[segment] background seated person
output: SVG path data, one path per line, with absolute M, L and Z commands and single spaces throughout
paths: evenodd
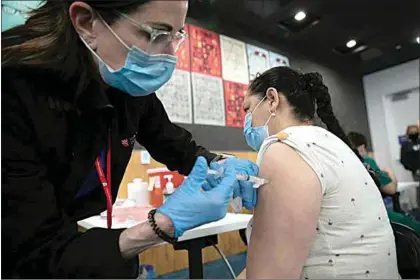
M 410 227 L 420 234 L 420 222 L 416 221 L 413 217 L 409 216 L 393 211 L 392 206 L 392 200 L 389 196 L 394 195 L 397 191 L 397 180 L 394 174 L 391 170 L 381 170 L 378 166 L 375 160 L 367 155 L 367 144 L 366 137 L 362 134 L 355 132 L 351 132 L 347 135 L 354 148 L 356 148 L 362 156 L 365 162 L 369 165 L 371 169 L 379 174 L 379 178 L 381 185 L 379 189 L 383 195 L 387 210 L 388 216 L 390 221 L 400 223 Z
M 373 171 L 378 173 L 381 186 L 380 190 L 383 194 L 387 195 L 391 195 L 391 196 L 395 194 L 397 190 L 397 181 L 394 172 L 390 170 L 381 170 L 374 159 L 369 155 L 367 142 L 366 138 L 363 134 L 356 132 L 351 132 L 347 134 L 353 148 L 358 150 L 359 153 L 362 157 L 365 163 L 369 165 Z
M 249 227 L 250 237 L 246 273 L 246 277 L 251 279 L 346 278 L 374 278 L 378 279 L 399 278 L 397 267 L 394 236 L 385 207 L 374 181 L 362 162 L 362 158 L 351 149 L 347 137 L 333 113 L 330 94 L 318 73 L 301 74 L 287 67 L 275 67 L 265 72 L 251 83 L 244 101 L 244 108 L 247 114 L 244 131 L 248 144 L 259 152 L 257 162 L 260 166 L 259 176 L 267 179 L 269 183 L 259 188 L 257 205 L 254 211 L 253 224 Z M 316 113 L 326 125 L 329 130 L 311 125 Z

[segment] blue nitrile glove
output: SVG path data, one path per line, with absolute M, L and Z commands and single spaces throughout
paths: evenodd
M 198 226 L 204 224 L 219 220 L 225 216 L 227 212 L 227 208 L 233 193 L 233 187 L 235 180 L 235 169 L 231 166 L 225 166 L 223 177 L 214 187 L 206 191 L 200 190 L 206 181 L 208 169 L 207 160 L 203 157 L 199 157 L 196 161 L 194 166 L 188 177 L 183 183 L 165 202 L 161 207 L 157 209 L 157 213 L 161 213 L 169 217 L 172 221 L 175 231 L 175 237 L 179 237 L 187 230 Z
M 233 198 L 240 197 L 242 198 L 242 202 L 244 207 L 249 210 L 253 209 L 256 205 L 257 199 L 257 193 L 255 188 L 253 188 L 253 183 L 249 182 L 235 180 L 234 187 Z M 215 162 L 210 164 L 210 168 L 217 170 L 221 167 L 226 168 L 226 166 L 234 166 L 236 174 L 245 174 L 251 176 L 258 176 L 258 166 L 252 162 L 248 160 L 235 158 L 228 158 L 222 164 Z M 210 175 L 207 180 L 208 184 L 203 185 L 203 189 L 206 190 L 210 189 L 218 184 L 222 178 L 216 178 Z

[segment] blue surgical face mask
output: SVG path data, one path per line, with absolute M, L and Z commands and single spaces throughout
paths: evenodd
M 99 70 L 104 82 L 110 86 L 118 89 L 132 96 L 138 97 L 141 96 L 146 96 L 154 92 L 164 85 L 171 77 L 176 67 L 177 57 L 172 55 L 162 54 L 151 55 L 136 47 L 128 47 L 104 20 L 102 20 L 103 22 L 111 32 L 128 50 L 128 52 L 124 66 L 117 70 L 115 70 L 108 66 L 91 48 L 81 37 L 81 39 L 92 53 L 98 58 L 99 64 Z
M 273 114 L 270 114 L 270 116 L 264 126 L 254 127 L 252 127 L 252 114 L 265 99 L 265 96 L 258 104 L 252 112 L 246 114 L 244 124 L 244 133 L 246 140 L 247 144 L 254 150 L 258 152 L 260 149 L 265 139 L 269 136 L 268 125 L 269 121 L 270 121 Z

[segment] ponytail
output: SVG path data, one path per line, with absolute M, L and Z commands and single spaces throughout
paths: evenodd
M 364 163 L 363 157 L 360 154 L 356 148 L 353 148 L 350 141 L 333 112 L 331 101 L 331 97 L 329 93 L 328 88 L 323 82 L 322 76 L 318 73 L 308 73 L 303 75 L 303 77 L 306 81 L 311 89 L 312 97 L 315 101 L 316 105 L 316 112 L 319 117 L 326 126 L 329 131 L 338 137 L 351 148 L 358 158 Z M 368 166 L 364 164 L 373 180 L 377 186 L 380 186 L 379 175 Z

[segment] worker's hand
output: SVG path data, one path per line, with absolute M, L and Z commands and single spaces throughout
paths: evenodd
M 234 192 L 233 196 L 234 198 L 239 196 L 242 197 L 242 201 L 243 205 L 246 209 L 251 210 L 256 206 L 257 200 L 257 192 L 255 188 L 253 188 L 253 183 L 244 181 L 240 181 L 236 180 L 234 187 Z M 258 172 L 259 170 L 258 166 L 249 160 L 234 158 L 229 158 L 225 164 L 230 164 L 234 165 L 236 174 L 245 174 L 251 176 L 258 176 Z
M 222 167 L 225 168 L 228 166 L 233 166 L 236 174 L 242 174 L 252 176 L 258 176 L 258 166 L 252 162 L 248 160 L 233 157 L 227 159 L 222 163 L 214 162 L 210 164 L 211 169 L 218 170 Z M 253 209 L 256 205 L 257 199 L 257 193 L 255 188 L 253 188 L 253 183 L 249 182 L 235 180 L 234 187 L 233 197 L 236 198 L 238 196 L 242 198 L 242 202 L 244 207 L 249 210 Z M 212 188 L 218 184 L 222 178 L 216 178 L 213 176 L 209 176 L 207 180 L 209 182 L 203 186 L 203 190 L 208 190 Z
M 202 191 L 202 187 L 206 181 L 208 170 L 207 162 L 204 157 L 199 157 L 187 179 L 184 182 L 172 195 L 168 197 L 164 204 L 156 211 L 167 216 L 171 219 L 175 229 L 175 237 L 179 237 L 187 230 L 198 226 L 204 224 L 218 220 L 224 217 L 227 212 L 227 208 L 233 193 L 233 187 L 235 180 L 235 169 L 230 165 L 224 166 L 224 172 L 223 177 L 215 186 L 210 189 Z

